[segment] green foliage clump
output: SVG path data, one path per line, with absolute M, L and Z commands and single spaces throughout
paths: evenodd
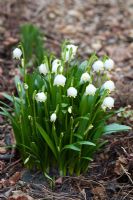
M 94 53 L 89 59 L 82 62 L 78 61 L 75 57 L 77 51 L 77 47 L 73 45 L 65 43 L 62 45 L 61 58 L 58 59 L 50 55 L 44 57 L 41 65 L 31 74 L 27 72 L 26 62 L 23 60 L 25 55 L 27 59 L 32 56 L 32 50 L 28 52 L 28 48 L 24 42 L 21 42 L 25 45 L 20 49 L 18 48 L 13 51 L 14 58 L 21 59 L 23 71 L 23 82 L 17 76 L 15 80 L 18 96 L 10 96 L 6 94 L 4 96 L 13 103 L 13 109 L 3 103 L 4 107 L 1 107 L 1 114 L 6 116 L 10 119 L 16 139 L 16 144 L 19 149 L 24 164 L 30 168 L 36 167 L 44 172 L 48 174 L 51 169 L 55 168 L 59 170 L 60 175 L 73 174 L 79 175 L 87 170 L 90 161 L 92 161 L 94 153 L 105 143 L 101 139 L 102 136 L 114 132 L 130 130 L 130 127 L 117 124 L 113 124 L 107 125 L 107 121 L 115 112 L 111 110 L 114 106 L 114 99 L 109 95 L 115 88 L 113 81 L 107 79 L 107 71 L 112 69 L 114 64 L 112 60 L 107 57 L 103 57 L 100 61 Z M 30 39 L 28 35 L 30 31 L 26 29 L 27 33 L 24 37 L 28 37 L 26 40 L 33 41 L 34 35 Z M 34 49 L 36 54 L 38 49 Z M 41 43 L 39 48 L 42 49 Z
M 31 24 L 26 24 L 22 26 L 21 27 L 21 31 L 20 29 L 21 35 L 21 42 L 24 49 L 25 57 L 25 63 L 31 65 L 35 64 L 36 65 L 41 63 L 44 57 L 45 54 L 46 56 L 46 51 L 44 47 L 44 45 L 43 36 L 40 30 L 35 26 Z

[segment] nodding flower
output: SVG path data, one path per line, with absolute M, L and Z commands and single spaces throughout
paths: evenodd
M 49 72 L 48 66 L 44 63 L 40 65 L 39 68 L 39 73 L 45 75 Z
M 96 91 L 96 87 L 92 84 L 90 84 L 86 87 L 85 94 L 86 95 L 93 95 L 94 96 Z
M 104 64 L 104 67 L 105 69 L 110 71 L 111 70 L 114 68 L 114 61 L 111 59 L 107 59 Z
M 89 82 L 91 78 L 89 74 L 86 72 L 84 73 L 83 73 L 80 79 L 80 82 L 83 83 Z
M 67 90 L 67 96 L 69 97 L 73 97 L 74 99 L 77 95 L 77 89 L 73 87 L 69 87 Z
M 51 122 L 55 122 L 57 118 L 57 117 L 56 113 L 54 113 L 50 116 L 50 120 Z
M 37 93 L 35 97 L 36 101 L 41 102 L 45 102 L 47 99 L 47 97 L 45 93 L 44 92 L 41 92 Z
M 13 51 L 13 57 L 14 59 L 18 59 L 19 60 L 21 58 L 22 54 L 22 52 L 20 48 L 15 48 Z
M 95 72 L 99 72 L 103 70 L 104 68 L 104 63 L 100 60 L 98 60 L 94 62 L 92 66 L 92 67 Z
M 64 87 L 64 85 L 65 87 L 66 77 L 60 74 L 56 75 L 56 76 L 54 80 L 54 85 L 59 86 L 60 86 Z
M 111 97 L 106 97 L 103 102 L 101 106 L 103 110 L 104 109 L 105 110 L 107 108 L 112 109 L 114 106 L 114 99 Z

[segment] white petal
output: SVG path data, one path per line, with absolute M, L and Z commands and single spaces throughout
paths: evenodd
M 102 61 L 100 60 L 98 60 L 94 62 L 92 66 L 93 70 L 97 72 L 102 71 L 104 67 L 104 65 Z
M 93 84 L 89 84 L 86 88 L 85 95 L 95 95 L 96 89 L 96 88 Z
M 69 87 L 67 90 L 67 96 L 69 97 L 73 97 L 74 99 L 77 95 L 77 89 L 73 87 Z
M 107 59 L 104 64 L 105 69 L 110 70 L 114 68 L 114 61 L 111 59 Z
M 17 48 L 13 50 L 13 58 L 20 59 L 22 55 L 22 53 L 21 49 Z
M 54 80 L 54 85 L 59 86 L 63 86 L 64 87 L 66 81 L 66 77 L 60 74 L 56 76 Z

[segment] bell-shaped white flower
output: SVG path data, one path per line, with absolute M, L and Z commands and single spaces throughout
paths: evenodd
M 65 55 L 63 52 L 63 58 L 65 56 L 64 60 L 67 62 L 68 61 L 72 60 L 76 54 L 77 50 L 78 47 L 74 45 L 70 44 L 68 45 L 66 45 L 65 50 Z
M 61 67 L 61 60 L 57 59 L 55 59 L 52 63 L 52 73 L 57 73 L 58 67 Z
M 17 48 L 13 50 L 13 58 L 18 59 L 20 59 L 22 55 L 22 52 L 20 48 Z
M 55 122 L 57 118 L 56 113 L 53 113 L 50 117 L 50 121 L 53 122 Z
M 107 59 L 104 64 L 105 69 L 108 70 L 112 70 L 114 67 L 114 61 L 111 59 Z
M 109 80 L 110 81 L 106 81 L 103 85 L 102 88 L 106 90 L 110 90 L 108 91 L 110 92 L 114 91 L 115 87 L 115 85 L 113 81 Z
M 69 87 L 67 90 L 67 96 L 69 97 L 73 97 L 74 99 L 77 95 L 77 89 L 73 87 Z
M 47 99 L 47 97 L 45 93 L 44 92 L 41 92 L 37 93 L 35 97 L 36 101 L 41 102 L 45 102 Z
M 112 109 L 114 106 L 114 99 L 111 97 L 106 97 L 103 102 L 101 106 L 103 110 L 104 109 L 105 110 L 107 108 Z
M 86 88 L 85 93 L 85 95 L 95 95 L 96 89 L 96 88 L 93 84 L 89 84 Z
M 39 70 L 40 74 L 46 75 L 49 71 L 48 68 L 48 66 L 44 63 L 39 66 Z
M 83 83 L 89 82 L 91 78 L 89 74 L 86 72 L 84 73 L 83 73 L 80 79 L 80 82 Z
M 56 76 L 54 80 L 54 85 L 59 86 L 63 86 L 64 87 L 66 81 L 66 77 L 60 74 L 56 75 Z
M 94 62 L 92 66 L 92 67 L 95 72 L 99 72 L 103 70 L 104 69 L 104 65 L 102 61 L 100 60 L 98 60 Z

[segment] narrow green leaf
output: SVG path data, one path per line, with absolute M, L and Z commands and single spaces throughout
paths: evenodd
M 55 156 L 57 160 L 57 152 L 53 143 L 48 135 L 41 126 L 37 123 L 36 124 L 36 125 L 39 131 L 46 142 Z
M 89 157 L 81 157 L 81 159 L 90 160 L 88 161 L 93 161 L 93 159 Z
M 79 141 L 81 142 L 77 142 L 76 144 L 83 145 L 96 146 L 94 143 L 87 141 Z
M 74 145 L 76 144 L 68 144 L 70 145 L 65 145 L 63 149 L 62 150 L 62 151 L 66 149 L 68 149 L 80 152 L 80 148 L 76 146 Z
M 3 96 L 10 101 L 13 102 L 13 97 L 5 93 L 3 93 Z

